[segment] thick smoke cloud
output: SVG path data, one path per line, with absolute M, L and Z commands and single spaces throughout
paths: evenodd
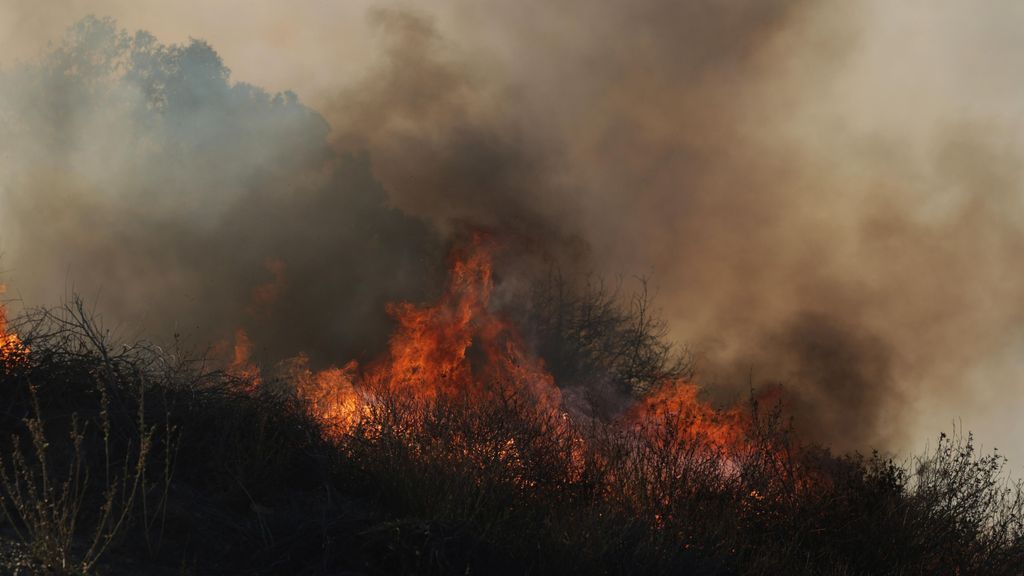
M 569 237 L 582 238 L 592 258 L 580 266 L 606 276 L 639 274 L 652 277 L 677 338 L 702 354 L 702 378 L 724 397 L 742 396 L 748 384 L 785 383 L 800 426 L 837 447 L 906 446 L 915 419 L 931 434 L 963 415 L 968 426 L 986 426 L 986 419 L 970 418 L 979 385 L 1012 398 L 1019 386 L 1005 379 L 979 383 L 978 369 L 1013 350 L 1024 278 L 1010 270 L 1021 239 L 1015 144 L 1009 133 L 984 117 L 1003 110 L 995 105 L 966 114 L 963 104 L 988 93 L 959 93 L 945 74 L 920 74 L 935 47 L 926 38 L 982 43 L 948 24 L 971 16 L 944 5 L 923 20 L 915 10 L 798 2 L 566 3 L 461 5 L 448 28 L 473 54 L 458 53 L 418 20 L 398 19 L 394 27 L 408 27 L 389 53 L 389 66 L 360 88 L 370 106 L 354 109 L 350 93 L 325 111 L 337 126 L 362 117 L 358 130 L 398 207 L 431 217 L 459 214 L 489 220 L 524 213 Z M 923 28 L 915 53 L 897 57 L 891 36 Z M 936 54 L 953 68 L 977 68 L 980 62 Z M 913 82 L 930 82 L 943 97 L 914 91 Z M 1010 439 L 1003 428 L 988 437 Z
M 585 256 L 586 248 L 571 210 L 576 204 L 558 189 L 552 175 L 561 162 L 560 151 L 538 139 L 531 120 L 509 112 L 512 105 L 506 95 L 490 93 L 492 85 L 475 76 L 470 64 L 444 48 L 446 43 L 430 20 L 416 13 L 388 10 L 371 11 L 371 21 L 385 37 L 383 64 L 355 87 L 344 91 L 325 108 L 337 135 L 336 144 L 339 149 L 368 150 L 377 176 L 388 191 L 393 202 L 405 212 L 426 219 L 447 232 L 466 224 L 498 231 L 522 249 L 566 262 Z
M 365 157 L 337 154 L 328 146 L 328 123 L 289 93 L 270 95 L 248 84 L 234 83 L 216 52 L 201 40 L 182 46 L 165 46 L 146 33 L 126 35 L 112 21 L 87 18 L 71 29 L 60 44 L 39 62 L 7 72 L 2 90 L 4 163 L 3 226 L 12 283 L 32 303 L 56 303 L 67 277 L 72 289 L 97 302 L 108 323 L 152 336 L 177 332 L 209 343 L 231 337 L 237 327 L 248 330 L 262 357 L 274 359 L 304 351 L 317 360 L 369 354 L 380 346 L 389 331 L 383 307 L 389 300 L 426 298 L 440 276 L 443 251 L 439 236 L 422 223 L 391 208 Z
M 743 396 L 748 385 L 783 381 L 792 394 L 799 425 L 838 447 L 909 446 L 958 419 L 1014 453 L 1012 407 L 996 420 L 984 416 L 1001 397 L 1020 410 L 1019 336 L 1024 277 L 1013 264 L 1022 240 L 1018 142 L 1020 106 L 1012 98 L 1013 59 L 999 49 L 1015 44 L 1008 30 L 1021 16 L 1001 7 L 982 15 L 947 4 L 922 3 L 909 7 L 796 2 L 566 3 L 551 5 L 464 7 L 458 29 L 472 47 L 486 46 L 465 76 L 487 85 L 476 100 L 527 137 L 530 148 L 545 150 L 546 172 L 526 198 L 558 198 L 550 219 L 585 238 L 598 273 L 651 276 L 676 337 L 702 354 L 701 378 L 726 396 Z
M 757 367 L 756 387 L 784 379 L 801 427 L 826 442 L 847 448 L 885 440 L 884 411 L 898 400 L 888 342 L 844 308 L 828 277 L 811 268 L 798 272 L 809 293 L 793 294 L 773 274 L 794 274 L 794 265 L 829 261 L 829 231 L 787 211 L 819 200 L 787 174 L 793 154 L 774 150 L 779 129 L 765 117 L 776 97 L 777 44 L 812 16 L 801 2 L 655 3 L 643 7 L 613 3 L 595 7 L 566 4 L 545 13 L 561 23 L 586 10 L 594 27 L 582 34 L 561 30 L 550 36 L 533 28 L 535 17 L 491 7 L 514 37 L 492 41 L 509 42 L 518 53 L 515 62 L 458 60 L 424 19 L 405 13 L 376 13 L 392 39 L 384 67 L 353 92 L 342 94 L 327 115 L 342 134 L 358 136 L 374 160 L 375 171 L 401 209 L 441 223 L 456 219 L 521 231 L 557 254 L 556 261 L 578 273 L 650 275 L 657 285 L 672 287 L 661 303 L 670 306 L 680 336 L 707 356 L 701 367 L 723 400 L 736 400 L 751 382 L 735 367 Z M 805 62 L 817 79 L 841 58 L 845 37 L 839 36 L 826 53 Z M 700 340 L 721 334 L 739 349 L 723 356 Z
M 1014 263 L 1024 241 L 1019 185 L 1019 73 L 1011 55 L 1019 15 L 1004 5 L 985 15 L 947 3 L 751 1 L 705 2 L 452 2 L 422 8 L 373 10 L 369 26 L 338 20 L 340 29 L 374 30 L 379 39 L 353 50 L 349 34 L 322 34 L 314 47 L 294 48 L 294 70 L 275 65 L 260 82 L 292 81 L 310 107 L 230 81 L 205 44 L 163 49 L 161 58 L 181 69 L 168 86 L 131 70 L 148 64 L 127 58 L 139 41 L 121 49 L 118 69 L 89 72 L 95 58 L 73 64 L 73 82 L 53 73 L 54 59 L 78 57 L 82 49 L 68 43 L 42 64 L 6 72 L 2 103 L 2 244 L 8 283 L 35 302 L 52 302 L 68 277 L 79 288 L 102 285 L 105 310 L 124 324 L 160 330 L 177 322 L 209 335 L 247 324 L 270 355 L 306 349 L 326 360 L 372 350 L 386 334 L 383 301 L 424 297 L 437 288 L 445 238 L 465 222 L 509 231 L 518 244 L 575 272 L 650 277 L 675 338 L 700 353 L 700 378 L 723 399 L 743 395 L 749 383 L 784 382 L 801 426 L 838 447 L 913 447 L 958 416 L 999 446 L 1019 437 L 1020 329 L 1024 280 Z M 299 3 L 285 11 L 265 7 L 253 16 L 321 31 L 327 8 Z M 223 25 L 225 53 L 252 54 L 234 31 L 241 12 Z M 113 2 L 95 5 L 139 19 L 135 9 Z M 25 21 L 52 23 L 64 17 L 33 12 Z M 187 11 L 167 18 L 189 35 Z M 218 29 L 202 19 L 209 41 L 220 48 Z M 998 404 L 1005 413 L 981 417 Z M 152 102 L 154 88 L 167 102 Z

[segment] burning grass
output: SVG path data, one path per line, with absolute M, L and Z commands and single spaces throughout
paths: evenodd
M 1001 457 L 977 453 L 970 435 L 941 436 L 936 450 L 906 465 L 879 457 L 836 456 L 796 436 L 772 398 L 754 395 L 742 405 L 720 409 L 703 402 L 680 364 L 649 346 L 646 366 L 625 358 L 592 362 L 618 371 L 637 396 L 630 408 L 603 419 L 569 411 L 543 359 L 531 353 L 515 326 L 489 308 L 492 274 L 484 236 L 453 257 L 451 281 L 436 305 L 393 305 L 397 329 L 388 349 L 378 360 L 315 371 L 301 355 L 264 374 L 238 346 L 225 362 L 194 360 L 179 350 L 117 343 L 76 302 L 62 309 L 31 312 L 0 333 L 11 344 L 0 363 L 0 385 L 4 390 L 0 429 L 12 441 L 2 454 L 3 537 L 26 542 L 27 557 L 8 566 L 19 573 L 88 571 L 131 574 L 147 569 L 192 573 L 298 574 L 391 573 L 1020 574 L 1024 561 L 1024 500 L 1020 486 L 1004 480 Z M 654 329 L 652 322 L 606 322 L 602 325 L 636 336 L 636 326 Z M 575 341 L 591 360 L 597 338 L 586 334 Z M 557 372 L 568 372 L 572 355 L 562 354 Z

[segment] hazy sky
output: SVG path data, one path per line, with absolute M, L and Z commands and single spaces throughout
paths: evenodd
M 290 89 L 333 126 L 332 141 L 354 141 L 369 151 L 375 174 L 399 209 L 434 222 L 461 218 L 493 223 L 489 206 L 512 206 L 503 191 L 480 199 L 465 191 L 478 184 L 507 188 L 540 219 L 586 241 L 593 259 L 588 265 L 601 274 L 649 275 L 676 337 L 706 356 L 706 379 L 732 382 L 751 369 L 769 378 L 805 382 L 807 402 L 821 410 L 823 422 L 872 429 L 856 439 L 901 448 L 916 447 L 959 420 L 987 446 L 999 446 L 1019 472 L 1024 466 L 1024 277 L 1019 261 L 1024 245 L 1024 194 L 1020 184 L 1024 120 L 1024 5 L 1016 1 L 892 1 L 559 2 L 439 1 L 407 3 L 328 0 L 264 1 L 0 0 L 0 66 L 32 61 L 83 15 L 113 16 L 127 30 L 148 30 L 166 45 L 201 38 L 212 44 L 232 72 L 232 78 L 275 91 Z M 27 262 L 31 254 L 0 230 L 13 262 Z M 414 14 L 415 22 L 380 16 L 380 7 Z M 497 165 L 500 177 L 473 173 Z

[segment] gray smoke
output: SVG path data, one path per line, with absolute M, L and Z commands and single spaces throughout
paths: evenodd
M 348 60 L 342 33 L 294 52 L 294 68 L 275 78 L 301 78 L 305 63 L 316 62 L 310 109 L 288 94 L 276 96 L 234 81 L 211 47 L 199 41 L 171 47 L 146 36 L 120 37 L 107 22 L 81 27 L 40 60 L 6 70 L 0 90 L 0 238 L 6 282 L 34 303 L 51 302 L 63 293 L 66 279 L 86 295 L 104 288 L 98 303 L 116 321 L 152 333 L 179 329 L 219 338 L 244 325 L 269 357 L 305 350 L 324 362 L 373 352 L 387 334 L 384 301 L 427 298 L 440 287 L 445 242 L 465 223 L 502 231 L 517 249 L 556 262 L 570 273 L 649 277 L 676 339 L 700 352 L 700 378 L 723 399 L 742 397 L 749 383 L 784 382 L 801 424 L 832 445 L 903 447 L 960 416 L 993 439 L 1013 439 L 1021 394 L 1019 356 L 1024 277 L 1014 264 L 1024 245 L 1024 206 L 1020 203 L 1019 85 L 1012 48 L 1016 16 L 1006 7 L 974 13 L 949 2 L 918 4 L 731 0 L 679 2 L 488 2 L 452 0 L 415 9 L 374 9 L 367 25 L 338 21 L 339 29 L 374 29 L 373 57 Z M 269 9 L 281 23 L 321 31 L 323 15 L 303 6 Z M 230 31 L 248 22 L 239 14 L 220 31 L 237 54 L 247 45 Z M 532 266 L 518 261 L 503 283 L 529 285 Z M 64 17 L 36 10 L 19 21 L 50 24 Z M 980 418 L 995 406 L 1007 406 L 999 418 Z M 132 8 L 98 5 L 138 17 Z M 184 11 L 169 21 L 188 23 Z
M 9 282 L 32 303 L 54 303 L 70 289 L 96 301 L 108 324 L 160 337 L 177 332 L 210 343 L 232 338 L 235 328 L 247 328 L 262 358 L 281 358 L 303 351 L 320 361 L 372 353 L 382 345 L 389 329 L 383 306 L 391 300 L 427 298 L 441 276 L 443 246 L 439 235 L 422 222 L 392 209 L 365 156 L 340 154 L 329 147 L 327 122 L 290 93 L 271 95 L 254 86 L 230 81 L 230 72 L 210 45 L 197 40 L 185 45 L 165 46 L 146 33 L 127 35 L 108 19 L 87 18 L 72 27 L 58 46 L 38 61 L 7 72 L 2 82 L 3 222 Z

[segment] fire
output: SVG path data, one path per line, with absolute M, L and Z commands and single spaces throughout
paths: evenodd
M 429 401 L 440 395 L 467 395 L 478 400 L 500 392 L 526 393 L 543 408 L 553 410 L 558 408 L 561 398 L 553 379 L 544 368 L 540 360 L 525 353 L 523 343 L 515 328 L 488 308 L 493 283 L 490 239 L 478 233 L 467 248 L 455 253 L 448 285 L 438 304 L 422 307 L 405 302 L 389 306 L 389 312 L 399 325 L 391 340 L 387 356 L 369 367 L 364 376 L 366 380 L 416 399 Z
M 231 362 L 226 369 L 228 373 L 246 382 L 248 391 L 252 392 L 259 388 L 262 382 L 261 370 L 252 362 L 252 352 L 253 346 L 247 332 L 242 328 L 235 331 Z
M 231 351 L 231 359 L 226 369 L 227 373 L 244 381 L 248 392 L 254 392 L 262 386 L 262 372 L 253 360 L 253 343 L 247 331 L 241 327 L 235 331 Z M 250 297 L 250 303 L 246 310 L 249 315 L 255 317 L 264 316 L 286 289 L 285 263 L 278 259 L 269 259 L 264 262 L 264 269 L 272 276 L 269 281 L 254 288 Z M 219 355 L 223 353 L 229 345 L 226 341 L 221 341 L 215 347 Z
M 354 361 L 319 371 L 311 368 L 309 358 L 302 354 L 279 364 L 278 372 L 293 388 L 330 437 L 341 438 L 361 423 L 372 426 L 373 407 L 384 398 L 396 398 L 413 406 L 425 406 L 450 398 L 482 409 L 514 398 L 516 405 L 539 417 L 549 432 L 571 440 L 570 471 L 582 465 L 588 442 L 562 408 L 559 388 L 539 357 L 531 353 L 516 327 L 490 306 L 494 288 L 493 253 L 501 246 L 486 234 L 478 233 L 452 252 L 448 282 L 437 301 L 427 305 L 404 302 L 389 305 L 387 311 L 397 324 L 384 355 L 361 366 Z M 669 438 L 674 449 L 687 446 L 702 446 L 721 454 L 735 454 L 745 449 L 751 420 L 742 406 L 720 410 L 699 399 L 697 385 L 681 381 L 667 381 L 638 402 L 614 426 Z M 254 381 L 253 390 L 260 385 L 260 371 L 251 361 L 252 344 L 244 330 L 236 332 L 229 372 Z M 514 437 L 498 437 L 494 448 L 503 459 L 516 461 L 520 449 Z M 464 456 L 479 450 L 477 437 L 454 435 L 449 446 Z M 284 263 L 275 265 L 273 286 L 284 286 Z
M 521 337 L 513 327 L 488 307 L 493 287 L 491 241 L 485 234 L 476 234 L 467 247 L 454 252 L 447 287 L 437 303 L 425 307 L 406 302 L 389 305 L 388 312 L 398 323 L 385 355 L 362 370 L 352 361 L 347 366 L 314 373 L 306 368 L 308 361 L 303 357 L 289 361 L 298 377 L 293 379 L 299 395 L 311 403 L 313 412 L 335 432 L 353 425 L 363 412 L 359 407 L 364 400 L 354 390 L 383 391 L 414 402 L 427 403 L 442 397 L 458 397 L 478 402 L 496 398 L 500 395 L 513 395 L 529 400 L 537 409 L 553 413 L 560 407 L 561 397 L 552 377 L 545 369 L 541 360 L 526 353 Z
M 9 331 L 8 326 L 5 305 L 0 301 L 0 364 L 6 365 L 10 366 L 25 362 L 29 349 L 14 332 Z M 0 283 L 0 296 L 6 292 L 6 286 Z
M 461 397 L 473 402 L 485 402 L 507 394 L 528 398 L 539 413 L 558 416 L 553 421 L 567 421 L 568 415 L 561 411 L 561 393 L 540 359 L 528 353 L 516 328 L 488 307 L 493 287 L 493 240 L 483 234 L 475 234 L 467 244 L 453 252 L 447 286 L 436 304 L 422 306 L 406 302 L 389 305 L 388 311 L 398 324 L 384 356 L 361 369 L 355 362 L 318 372 L 311 371 L 304 355 L 286 362 L 286 372 L 301 397 L 310 402 L 312 412 L 334 433 L 355 425 L 371 392 L 382 390 L 422 404 L 443 397 Z M 628 411 L 624 425 L 654 429 L 669 426 L 675 442 L 682 444 L 700 442 L 723 452 L 739 448 L 746 439 L 749 421 L 742 407 L 719 410 L 698 398 L 698 386 L 683 381 L 667 381 Z M 241 370 L 248 366 L 246 354 L 239 354 L 239 342 L 247 352 L 248 339 L 236 336 L 235 366 Z
M 300 396 L 308 402 L 310 411 L 324 427 L 329 435 L 337 437 L 345 432 L 358 421 L 364 411 L 365 405 L 354 386 L 357 374 L 357 364 L 353 361 L 341 368 L 334 367 L 314 372 L 309 367 L 309 359 L 304 354 L 286 361 L 283 365 L 285 377 L 294 385 Z
M 676 443 L 700 442 L 718 451 L 732 452 L 741 447 L 746 440 L 749 422 L 746 411 L 740 406 L 719 410 L 698 398 L 699 389 L 696 385 L 683 381 L 668 381 L 638 403 L 626 417 L 633 425 L 661 427 L 668 425 Z
M 484 325 L 494 321 L 486 312 L 485 307 L 489 298 L 492 283 L 490 262 L 480 250 L 453 263 L 449 285 L 437 305 L 422 308 L 410 303 L 393 304 L 388 307 L 388 313 L 398 322 L 398 329 L 390 340 L 388 356 L 371 367 L 367 376 L 371 381 L 384 383 L 389 389 L 427 400 L 435 398 L 439 392 L 454 393 L 462 391 L 476 393 L 480 383 L 474 378 L 466 356 L 476 334 L 489 327 Z
M 426 304 L 403 302 L 391 304 L 386 308 L 396 327 L 382 355 L 361 365 L 353 361 L 318 370 L 304 353 L 279 363 L 272 372 L 274 379 L 290 385 L 328 439 L 347 451 L 401 446 L 402 456 L 437 466 L 468 471 L 501 469 L 506 480 L 527 491 L 551 482 L 566 485 L 579 483 L 638 513 L 656 527 L 676 526 L 681 517 L 672 508 L 675 496 L 693 474 L 712 474 L 718 487 L 738 487 L 751 514 L 756 514 L 762 501 L 774 502 L 789 488 L 769 481 L 747 485 L 746 466 L 764 461 L 773 466 L 787 455 L 776 446 L 758 437 L 757 418 L 744 404 L 718 409 L 700 398 L 697 384 L 665 377 L 650 393 L 634 402 L 621 418 L 608 422 L 575 421 L 563 406 L 560 390 L 540 357 L 532 352 L 516 326 L 493 307 L 494 253 L 502 247 L 487 234 L 475 234 L 451 252 L 447 284 L 436 301 Z M 245 329 L 235 332 L 233 349 L 224 343 L 227 371 L 248 383 L 246 393 L 260 391 L 266 376 L 252 359 L 254 346 Z M 273 279 L 253 292 L 251 314 L 272 304 L 287 286 L 283 261 L 266 266 Z M 791 473 L 794 487 L 799 477 Z

